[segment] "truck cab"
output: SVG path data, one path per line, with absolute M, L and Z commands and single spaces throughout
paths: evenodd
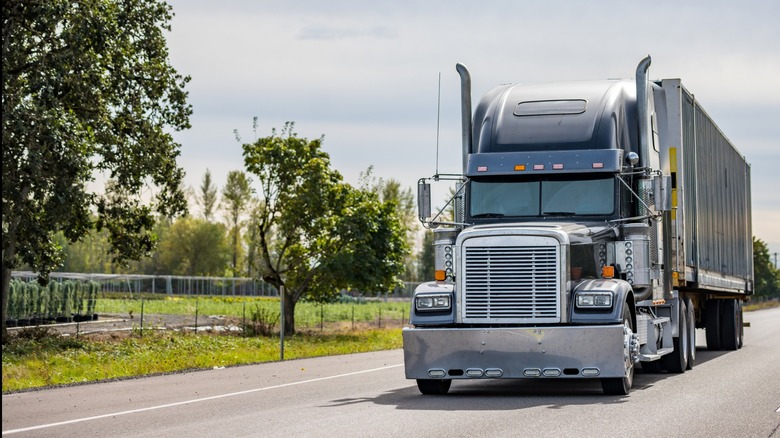
M 445 222 L 430 214 L 429 179 L 422 179 L 418 188 L 422 223 L 435 231 L 436 280 L 418 286 L 410 311 L 412 327 L 404 330 L 405 370 L 424 394 L 445 394 L 456 379 L 511 378 L 571 378 L 600 379 L 604 393 L 626 395 L 631 389 L 636 364 L 644 369 L 683 372 L 695 364 L 695 331 L 697 324 L 717 333 L 717 340 L 741 336 L 741 299 L 752 291 L 752 264 L 719 288 L 699 282 L 700 265 L 686 263 L 684 200 L 697 203 L 692 185 L 680 181 L 694 171 L 681 167 L 685 121 L 669 102 L 682 102 L 682 88 L 648 80 L 649 57 L 639 62 L 636 79 L 498 86 L 484 95 L 472 115 L 469 71 L 458 63 L 462 86 L 463 138 L 463 174 L 456 177 L 455 220 Z M 738 237 L 750 241 L 749 224 Z M 735 257 L 749 256 L 748 252 L 736 252 Z

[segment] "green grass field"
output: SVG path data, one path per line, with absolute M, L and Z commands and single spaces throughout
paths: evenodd
M 230 297 L 191 297 L 152 295 L 141 298 L 132 299 L 119 297 L 98 299 L 95 308 L 98 314 L 132 315 L 140 319 L 142 309 L 145 314 L 189 315 L 194 317 L 196 313 L 200 316 L 217 315 L 251 319 L 252 314 L 262 312 L 274 318 L 278 318 L 280 311 L 280 303 L 278 298 Z M 360 303 L 329 303 L 299 302 L 295 309 L 296 328 L 314 328 L 322 323 L 349 322 L 395 321 L 400 322 L 408 320 L 410 303 L 401 301 L 395 302 L 372 301 Z

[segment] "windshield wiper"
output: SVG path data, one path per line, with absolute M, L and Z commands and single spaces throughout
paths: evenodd
M 546 211 L 548 212 L 543 212 L 543 215 L 560 216 L 571 216 L 576 215 L 576 213 L 571 211 Z
M 470 217 L 475 218 L 496 218 L 503 217 L 506 215 L 499 213 L 485 213 L 481 214 L 473 215 Z

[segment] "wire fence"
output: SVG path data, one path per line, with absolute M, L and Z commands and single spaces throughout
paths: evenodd
M 69 280 L 98 283 L 100 291 L 132 294 L 137 293 L 145 293 L 175 295 L 232 296 L 275 297 L 279 296 L 277 288 L 261 279 L 242 277 L 216 277 L 157 275 L 80 273 L 68 273 L 54 272 L 49 275 L 51 280 L 61 282 Z M 356 291 L 344 292 L 354 296 L 410 298 L 419 282 L 404 282 L 403 286 L 399 287 L 392 291 Z M 28 281 L 35 281 L 38 277 L 38 273 L 27 271 L 13 271 L 12 278 Z
M 278 291 L 273 286 L 259 280 L 239 278 L 193 277 L 93 274 L 53 273 L 47 286 L 37 284 L 37 274 L 30 272 L 13 272 L 6 324 L 7 328 L 54 324 L 61 333 L 106 332 L 128 330 L 166 329 L 178 331 L 238 331 L 242 333 L 269 335 L 278 332 L 281 311 Z M 333 302 L 321 303 L 302 300 L 297 303 L 294 314 L 296 329 L 327 331 L 372 328 L 401 327 L 408 322 L 410 297 L 417 283 L 408 283 L 391 294 L 375 294 L 368 296 L 358 293 L 342 291 Z

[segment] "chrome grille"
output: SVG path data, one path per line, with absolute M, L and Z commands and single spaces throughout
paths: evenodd
M 489 247 L 464 247 L 465 266 L 464 322 L 488 321 L 511 322 L 558 318 L 558 256 L 559 246 L 493 246 Z

